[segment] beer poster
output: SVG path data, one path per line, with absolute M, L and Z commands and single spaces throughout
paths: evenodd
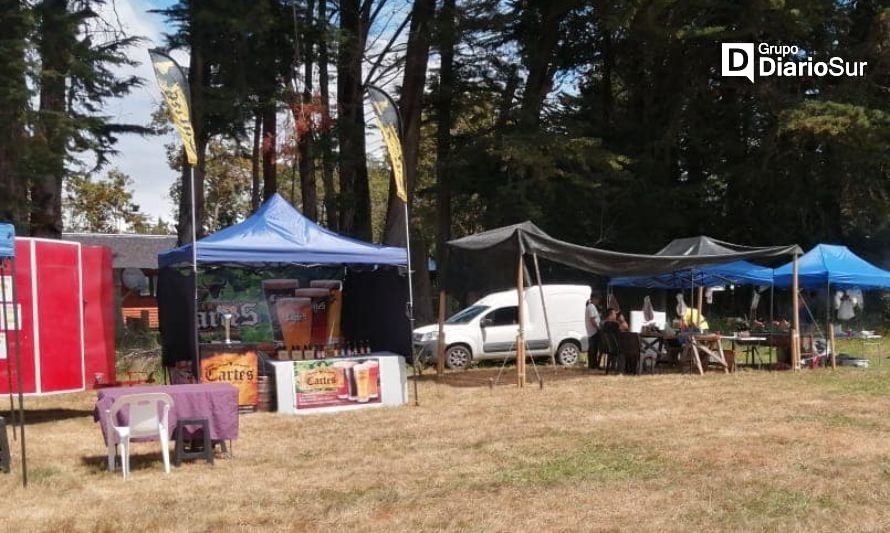
M 238 389 L 238 406 L 256 406 L 258 401 L 258 358 L 255 351 L 242 352 L 244 353 L 226 352 L 219 352 L 211 353 L 201 358 L 201 382 L 225 382 L 230 383 Z
M 304 409 L 338 406 L 359 405 L 381 402 L 381 396 L 379 372 L 379 361 L 376 357 L 364 359 L 294 361 L 296 399 L 296 409 Z

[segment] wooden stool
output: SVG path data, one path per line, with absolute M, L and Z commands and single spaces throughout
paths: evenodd
M 11 461 L 9 444 L 7 435 L 5 418 L 0 417 L 0 469 L 4 473 L 10 473 L 10 467 Z
M 175 432 L 175 446 L 174 465 L 180 466 L 183 459 L 184 460 L 205 458 L 210 464 L 214 464 L 214 449 L 211 441 L 208 418 L 199 417 L 193 418 L 184 418 L 179 420 Z M 189 451 L 185 451 L 185 430 L 186 426 L 200 426 L 200 430 L 202 438 L 202 450 L 194 451 L 195 439 L 189 439 Z

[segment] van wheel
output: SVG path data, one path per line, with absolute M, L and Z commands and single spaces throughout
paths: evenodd
M 574 341 L 567 340 L 561 343 L 558 348 L 555 358 L 558 364 L 565 366 L 573 366 L 578 362 L 580 354 L 580 346 Z
M 472 360 L 472 354 L 470 350 L 467 346 L 458 344 L 450 347 L 446 350 L 445 357 L 446 366 L 450 369 L 464 369 L 468 368 Z

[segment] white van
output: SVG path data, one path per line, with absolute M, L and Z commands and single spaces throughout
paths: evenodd
M 518 292 L 514 289 L 488 295 L 447 319 L 444 326 L 446 352 L 445 359 L 447 367 L 454 369 L 467 367 L 473 360 L 515 358 L 518 329 Z M 541 295 L 541 287 L 533 286 L 525 289 L 523 311 L 525 336 L 528 356 L 554 356 L 557 362 L 564 365 L 576 364 L 581 352 L 587 350 L 588 341 L 585 322 L 586 303 L 591 292 L 590 286 L 581 285 L 543 285 L 543 291 L 552 342 L 548 338 Z M 414 351 L 419 360 L 435 361 L 438 329 L 436 324 L 414 329 L 413 334 Z

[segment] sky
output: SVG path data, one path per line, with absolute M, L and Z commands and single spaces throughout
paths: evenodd
M 105 5 L 101 15 L 113 21 L 115 16 L 128 34 L 142 36 L 144 41 L 130 49 L 127 55 L 141 63 L 138 67 L 121 69 L 121 75 L 134 73 L 144 79 L 143 86 L 136 88 L 126 97 L 108 102 L 105 112 L 118 122 L 146 125 L 161 99 L 148 57 L 148 49 L 163 44 L 164 23 L 161 16 L 148 13 L 149 9 L 166 6 L 172 1 L 115 0 Z M 141 211 L 153 217 L 162 217 L 169 222 L 175 219 L 168 191 L 178 174 L 167 165 L 164 144 L 174 140 L 173 135 L 144 137 L 130 134 L 120 136 L 116 149 L 119 153 L 111 159 L 111 164 L 133 178 L 134 202 L 139 206 Z M 173 54 L 177 60 L 187 60 L 187 56 Z
M 130 94 L 122 98 L 108 102 L 105 111 L 117 122 L 147 125 L 161 98 L 149 60 L 148 49 L 163 45 L 163 33 L 168 30 L 162 16 L 148 13 L 149 10 L 172 5 L 174 0 L 113 0 L 102 7 L 101 14 L 108 20 L 117 20 L 127 34 L 143 37 L 143 41 L 129 50 L 129 57 L 139 62 L 139 66 L 120 69 L 120 76 L 136 74 L 144 80 L 142 87 L 135 88 Z M 168 222 L 174 222 L 176 217 L 169 195 L 169 188 L 179 176 L 167 164 L 164 144 L 179 140 L 172 133 L 162 136 L 121 135 L 116 146 L 119 155 L 111 157 L 110 168 L 118 168 L 133 179 L 134 201 L 142 212 L 153 218 L 162 217 Z M 369 126 L 367 152 L 370 157 L 381 159 L 384 151 L 379 134 L 373 126 L 372 110 L 366 105 L 366 121 Z M 395 26 L 404 8 L 398 3 L 394 18 L 384 17 L 381 44 L 388 39 L 388 28 Z M 181 51 L 175 51 L 171 54 L 182 66 L 188 66 L 188 54 Z M 384 88 L 393 93 L 393 87 Z

